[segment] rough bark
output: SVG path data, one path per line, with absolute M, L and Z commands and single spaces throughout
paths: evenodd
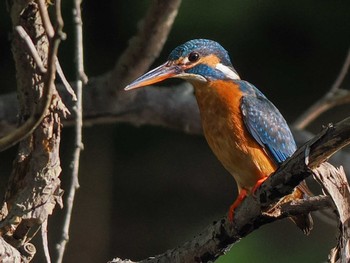
M 1 234 L 7 242 L 19 251 L 24 262 L 30 261 L 35 252 L 34 246 L 28 243 L 51 213 L 57 202 L 61 205 L 61 193 L 59 175 L 61 171 L 59 155 L 59 150 L 61 127 L 62 102 L 55 89 L 51 104 L 43 120 L 34 132 L 19 144 L 17 156 L 15 160 L 2 207 L 0 227 Z M 16 69 L 16 76 L 18 92 L 19 112 L 19 125 L 25 122 L 35 108 L 35 105 L 41 102 L 45 83 L 47 76 L 40 73 L 31 56 L 27 53 L 25 44 L 18 35 L 13 34 L 12 48 Z M 13 1 L 11 8 L 11 16 L 13 27 L 20 25 L 24 28 L 32 40 L 44 65 L 48 64 L 49 42 L 44 30 L 37 3 L 30 1 Z
M 320 173 L 324 175 L 323 181 L 328 182 L 335 181 L 334 185 L 338 187 L 338 191 L 328 191 L 337 209 L 337 200 L 342 198 L 333 194 L 344 193 L 347 199 L 350 194 L 348 184 L 345 176 L 341 177 L 337 175 L 340 172 L 330 164 L 324 162 L 336 151 L 350 143 L 350 118 L 349 118 L 333 126 L 325 128 L 322 132 L 303 146 L 299 148 L 293 156 L 283 163 L 281 167 L 264 182 L 254 195 L 247 197 L 235 211 L 234 221 L 231 223 L 225 218 L 207 227 L 207 229 L 191 240 L 179 247 L 168 251 L 162 254 L 138 262 L 212 262 L 227 251 L 232 245 L 263 225 L 289 216 L 316 210 L 321 208 L 332 207 L 332 202 L 329 197 L 321 196 L 315 197 L 297 204 L 289 203 L 274 208 L 272 214 L 268 212 L 270 206 L 277 202 L 280 198 L 290 193 L 300 182 L 313 173 Z M 342 246 L 348 249 L 348 228 L 345 228 L 346 231 L 341 231 L 340 241 L 346 240 L 345 244 L 340 242 L 339 248 Z M 116 258 L 110 262 L 125 262 L 130 263 L 133 261 Z M 345 213 L 346 217 L 340 220 L 346 219 L 343 225 L 348 225 L 348 213 Z M 349 207 L 347 203 L 344 207 L 349 211 Z M 343 257 L 343 253 L 339 252 L 339 257 Z M 337 251 L 344 251 L 344 249 L 339 249 Z M 344 211 L 338 210 L 339 214 Z M 342 263 L 348 261 L 338 261 Z M 346 186 L 341 187 L 342 183 Z
M 332 200 L 336 208 L 335 210 L 339 219 L 339 232 L 337 246 L 333 249 L 331 251 L 329 258 L 329 263 L 346 263 L 350 262 L 350 188 L 343 169 L 341 167 L 337 169 L 327 163 L 326 163 L 321 166 L 314 169 L 314 175 L 316 179 L 322 186 L 324 190 L 328 195 L 332 197 Z

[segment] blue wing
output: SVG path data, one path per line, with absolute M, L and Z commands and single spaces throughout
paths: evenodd
M 242 98 L 241 104 L 241 108 L 243 115 L 243 119 L 247 129 L 253 137 L 273 159 L 277 164 L 281 163 L 293 154 L 297 148 L 292 134 L 285 120 L 279 111 L 260 91 L 250 84 L 242 81 L 240 85 L 245 94 Z

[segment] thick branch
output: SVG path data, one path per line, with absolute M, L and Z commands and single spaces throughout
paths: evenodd
M 191 240 L 179 247 L 168 251 L 163 254 L 143 260 L 139 261 L 139 263 L 184 262 L 206 262 L 215 260 L 226 251 L 229 247 L 254 230 L 267 223 L 282 219 L 292 215 L 298 215 L 307 212 L 315 211 L 332 206 L 331 198 L 327 196 L 316 196 L 306 200 L 301 200 L 297 202 L 287 203 L 275 210 L 273 215 L 269 214 L 259 214 L 259 218 L 250 218 L 246 216 L 252 213 L 256 213 L 246 205 L 237 212 L 237 217 L 244 217 L 242 224 L 233 226 L 226 218 L 222 218 L 221 220 L 210 225 L 202 232 Z M 134 261 L 116 258 L 109 262 L 118 263 L 133 263 Z M 253 223 L 254 225 L 254 229 L 250 228 Z
M 272 175 L 268 178 L 258 190 L 254 196 L 248 196 L 235 211 L 234 221 L 232 224 L 225 219 L 210 226 L 203 232 L 192 240 L 186 243 L 180 247 L 169 251 L 161 255 L 147 259 L 140 262 L 204 262 L 213 261 L 225 252 L 230 246 L 261 226 L 287 216 L 331 206 L 330 198 L 326 197 L 314 197 L 307 201 L 301 201 L 298 206 L 291 204 L 281 206 L 281 211 L 272 215 L 261 212 L 263 211 L 282 197 L 292 192 L 295 187 L 303 180 L 312 173 L 311 169 L 321 164 L 325 159 L 330 157 L 335 152 L 349 143 L 350 133 L 350 117 L 332 127 L 328 127 L 313 139 L 303 146 Z M 122 262 L 119 258 L 114 262 Z M 328 168 L 333 167 L 328 163 Z M 306 165 L 308 159 L 309 166 Z M 330 140 L 333 144 L 328 143 Z
M 40 8 L 46 8 L 46 5 L 39 5 L 33 1 L 11 1 L 11 15 L 13 27 L 19 26 L 25 29 L 37 52 L 47 69 L 44 75 L 40 72 L 31 55 L 26 52 L 27 48 L 21 39 L 15 35 L 12 42 L 12 49 L 16 66 L 16 75 L 20 110 L 19 115 L 20 121 L 25 126 L 31 118 L 41 122 L 37 127 L 31 126 L 25 138 L 19 144 L 17 156 L 13 163 L 13 168 L 3 202 L 1 213 L 0 231 L 3 238 L 20 252 L 23 261 L 30 261 L 35 253 L 35 247 L 28 242 L 34 237 L 43 222 L 45 222 L 57 203 L 61 203 L 61 196 L 60 181 L 58 177 L 61 171 L 59 155 L 60 131 L 61 133 L 60 113 L 64 112 L 64 107 L 54 85 L 55 73 L 55 63 L 59 42 L 63 35 L 61 31 L 63 23 L 57 23 L 53 38 L 49 39 L 44 31 L 43 20 L 49 20 L 49 17 L 41 17 L 42 14 L 48 16 L 47 11 L 40 12 Z M 61 20 L 57 11 L 60 7 L 60 0 L 55 1 L 57 21 Z
M 161 88 L 151 87 L 133 92 L 126 92 L 122 90 L 117 90 L 115 96 L 110 96 L 108 89 L 114 85 L 108 81 L 107 75 L 91 78 L 84 89 L 83 106 L 83 111 L 84 125 L 92 125 L 102 123 L 127 122 L 133 125 L 138 126 L 146 124 L 164 127 L 179 130 L 194 134 L 202 134 L 198 108 L 193 93 L 192 85 L 185 83 L 169 88 Z M 13 93 L 0 96 L 0 136 L 4 135 L 3 129 L 8 131 L 15 128 L 17 121 L 16 93 Z M 64 85 L 57 85 L 59 92 L 69 111 L 74 114 L 68 116 L 64 123 L 65 126 L 73 124 L 75 116 L 71 96 L 66 91 Z

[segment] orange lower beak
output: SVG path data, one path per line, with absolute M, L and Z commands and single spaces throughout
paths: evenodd
M 182 69 L 178 66 L 167 62 L 158 67 L 146 73 L 140 77 L 124 88 L 124 90 L 129 90 L 138 88 L 150 85 L 156 83 L 157 83 L 163 80 L 174 77 L 179 74 L 182 73 Z

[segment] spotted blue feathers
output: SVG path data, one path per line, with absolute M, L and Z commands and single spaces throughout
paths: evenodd
M 244 81 L 238 81 L 241 89 L 245 94 L 242 98 L 241 103 L 241 108 L 245 125 L 252 136 L 264 149 L 273 159 L 278 165 L 284 161 L 294 153 L 296 149 L 296 145 L 290 129 L 285 120 L 277 108 L 257 89 L 252 85 Z

